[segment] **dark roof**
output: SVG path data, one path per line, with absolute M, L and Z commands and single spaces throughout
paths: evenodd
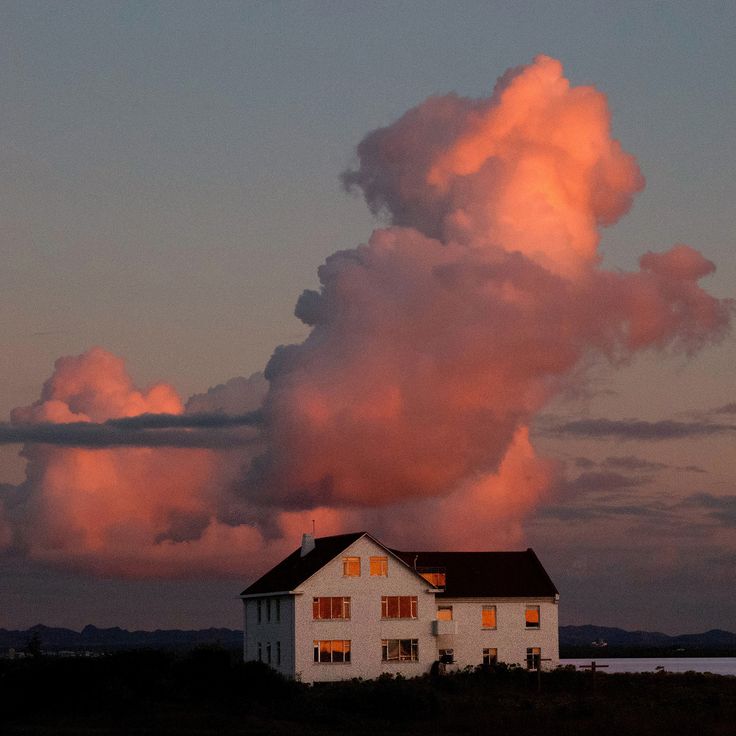
M 425 568 L 437 568 L 446 571 L 446 588 L 437 597 L 457 598 L 466 597 L 544 597 L 557 595 L 558 591 L 532 549 L 520 552 L 447 552 L 433 551 L 423 552 L 390 550 L 411 567 L 415 566 L 421 572 Z
M 559 593 L 531 548 L 521 552 L 470 552 L 408 551 L 388 550 L 412 569 L 416 568 L 420 572 L 427 568 L 437 568 L 446 572 L 446 589 L 437 593 L 438 597 L 550 597 Z M 302 558 L 300 547 L 244 590 L 241 595 L 263 594 L 293 590 L 366 534 L 374 541 L 383 545 L 365 531 L 357 532 L 315 539 L 315 548 Z
M 292 590 L 311 576 L 346 549 L 354 542 L 363 536 L 367 532 L 357 532 L 348 534 L 317 538 L 315 540 L 315 548 L 305 556 L 301 557 L 301 546 L 243 591 L 241 595 L 279 592 Z

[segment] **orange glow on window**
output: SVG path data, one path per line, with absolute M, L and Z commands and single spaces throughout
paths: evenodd
M 442 588 L 446 587 L 446 572 L 420 572 L 420 575 L 432 585 L 435 587 Z
M 496 615 L 496 606 L 483 606 L 482 613 L 482 628 L 493 629 L 497 628 Z
M 387 576 L 388 561 L 386 556 L 371 556 L 369 562 L 370 576 Z
M 445 621 L 449 621 L 453 620 L 453 610 L 451 606 L 447 606 L 445 607 L 438 607 L 437 614 L 437 620 Z
M 343 575 L 345 576 L 356 577 L 361 575 L 361 568 L 360 557 L 351 557 L 343 557 Z
M 527 628 L 539 628 L 540 624 L 540 611 L 539 606 L 527 606 L 525 612 L 525 622 Z

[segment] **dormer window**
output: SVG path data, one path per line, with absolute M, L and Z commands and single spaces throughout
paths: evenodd
M 446 588 L 446 573 L 445 568 L 417 568 L 417 572 L 434 587 L 442 589 Z

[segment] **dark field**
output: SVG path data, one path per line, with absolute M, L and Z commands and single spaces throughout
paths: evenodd
M 543 674 L 539 693 L 535 674 L 501 667 L 494 672 L 467 672 L 435 679 L 359 681 L 311 687 L 282 679 L 263 665 L 239 662 L 236 652 L 203 648 L 185 655 L 151 651 L 128 652 L 95 659 L 41 658 L 0 662 L 0 732 L 6 734 L 280 734 L 494 734 L 514 736 L 545 734 L 641 735 L 646 734 L 733 736 L 736 732 L 736 678 L 696 674 L 616 675 L 596 674 L 561 670 Z

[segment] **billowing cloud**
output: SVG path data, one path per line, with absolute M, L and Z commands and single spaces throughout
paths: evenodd
M 598 232 L 625 214 L 644 182 L 635 160 L 612 136 L 606 96 L 591 86 L 571 86 L 558 61 L 540 55 L 532 64 L 506 72 L 489 98 L 473 100 L 453 95 L 429 98 L 389 126 L 370 133 L 358 147 L 357 166 L 342 177 L 347 187 L 362 192 L 370 208 L 390 220 L 363 245 L 333 254 L 319 270 L 320 291 L 305 291 L 296 304 L 296 316 L 312 329 L 304 343 L 277 347 L 261 378 L 236 379 L 189 400 L 187 414 L 208 416 L 217 411 L 252 417 L 255 424 L 238 428 L 256 443 L 240 450 L 120 447 L 96 450 L 28 444 L 27 523 L 19 536 L 36 558 L 81 562 L 101 571 L 167 574 L 183 569 L 244 570 L 282 553 L 314 519 L 320 535 L 366 527 L 390 541 L 414 546 L 497 547 L 520 542 L 523 522 L 558 480 L 559 467 L 535 455 L 527 429 L 539 411 L 576 376 L 594 353 L 619 363 L 646 347 L 691 353 L 723 335 L 729 324 L 730 305 L 712 297 L 697 284 L 714 266 L 689 245 L 643 256 L 637 273 L 601 271 Z M 13 413 L 15 427 L 134 419 L 140 426 L 111 425 L 118 432 L 221 432 L 192 424 L 151 427 L 149 414 L 183 416 L 184 407 L 172 387 L 162 383 L 144 391 L 133 386 L 119 359 L 97 350 L 59 361 L 38 402 Z

